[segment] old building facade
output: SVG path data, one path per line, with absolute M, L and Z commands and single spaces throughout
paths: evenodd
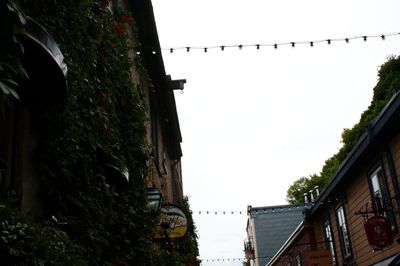
M 367 129 L 346 159 L 341 165 L 329 184 L 315 200 L 306 207 L 306 216 L 302 224 L 274 256 L 267 265 L 398 265 L 400 260 L 399 210 L 400 198 L 399 184 L 400 158 L 400 94 L 396 93 L 377 118 L 370 123 Z M 305 251 L 300 251 L 298 247 L 308 247 Z M 309 234 L 313 236 L 308 239 L 303 238 Z M 292 258 L 288 262 L 287 258 Z

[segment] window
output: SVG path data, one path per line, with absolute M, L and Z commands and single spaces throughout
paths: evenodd
M 374 168 L 375 169 L 368 174 L 369 179 L 369 183 L 374 212 L 375 212 L 375 215 L 380 215 L 385 217 L 391 222 L 392 230 L 396 230 L 395 216 L 394 218 L 393 212 L 390 211 L 392 206 L 391 205 L 390 196 L 388 191 L 388 187 L 386 181 L 385 175 L 381 164 Z
M 340 241 L 341 242 L 342 254 L 343 258 L 346 259 L 350 257 L 352 255 L 351 250 L 351 246 L 350 241 L 349 234 L 346 221 L 344 209 L 343 205 L 339 205 L 336 210 L 336 215 L 339 233 Z
M 295 265 L 297 266 L 301 266 L 301 259 L 300 255 L 297 255 L 295 258 Z
M 323 223 L 323 227 L 325 239 L 326 248 L 330 250 L 331 255 L 332 259 L 332 265 L 337 265 L 336 256 L 335 246 L 334 245 L 332 232 L 331 225 L 329 217 L 327 217 Z

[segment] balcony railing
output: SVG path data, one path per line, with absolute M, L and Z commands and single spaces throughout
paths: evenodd
M 244 242 L 244 251 L 246 259 L 253 259 L 254 257 L 254 249 L 252 244 L 249 240 L 248 242 Z

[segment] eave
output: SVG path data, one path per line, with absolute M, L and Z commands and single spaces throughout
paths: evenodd
M 140 55 L 143 63 L 148 72 L 150 78 L 154 87 L 155 95 L 160 111 L 163 116 L 163 125 L 169 136 L 168 138 L 169 150 L 171 159 L 179 159 L 182 155 L 181 145 L 182 139 L 174 94 L 170 87 L 170 81 L 167 77 L 161 51 L 153 9 L 151 1 L 145 0 L 130 0 L 129 6 L 136 23 L 138 36 L 140 45 Z
M 350 180 L 351 175 L 362 167 L 364 162 L 374 157 L 381 148 L 381 143 L 383 143 L 392 137 L 400 128 L 400 94 L 398 91 L 391 99 L 381 112 L 369 125 L 367 130 L 360 138 L 355 146 L 343 162 L 325 189 L 321 193 L 314 203 L 310 210 L 309 215 L 311 216 L 322 210 L 326 201 L 331 197 L 339 192 L 341 186 Z

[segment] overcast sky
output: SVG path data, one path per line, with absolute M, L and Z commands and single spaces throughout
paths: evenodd
M 205 53 L 201 50 L 184 50 L 164 51 L 163 56 L 167 72 L 174 79 L 187 79 L 184 94 L 175 93 L 182 134 L 184 193 L 189 196 L 199 236 L 200 254 L 204 265 L 242 265 L 232 258 L 243 258 L 243 241 L 246 235 L 246 205 L 263 206 L 286 204 L 285 198 L 288 187 L 298 178 L 320 172 L 325 160 L 331 157 L 340 147 L 341 132 L 355 124 L 372 99 L 372 91 L 378 79 L 377 71 L 390 55 L 400 55 L 400 34 L 383 40 L 379 38 L 358 39 L 348 42 L 316 43 L 312 48 L 307 44 L 296 44 L 295 49 L 290 45 L 259 48 L 252 47 L 217 49 L 210 49 Z M 152 0 L 161 44 L 163 48 L 195 46 L 204 47 L 223 45 L 269 44 L 291 42 L 311 41 L 400 32 L 400 20 L 398 16 L 400 0 L 337 0 L 333 1 L 309 0 Z M 208 215 L 204 211 L 240 211 L 244 213 Z

